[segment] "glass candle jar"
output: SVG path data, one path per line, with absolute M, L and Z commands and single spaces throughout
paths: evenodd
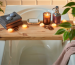
M 47 12 L 44 12 L 43 15 L 43 22 L 45 25 L 49 25 L 51 22 L 51 13 Z

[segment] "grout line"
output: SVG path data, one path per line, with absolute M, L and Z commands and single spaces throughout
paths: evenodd
M 66 3 L 68 3 L 68 0 L 66 0 Z
M 35 1 L 35 5 L 37 5 L 37 0 Z
M 20 0 L 20 5 L 22 5 L 22 0 Z
M 53 5 L 53 0 L 51 0 L 51 5 Z
M 50 4 L 51 6 L 51 1 Z
M 7 6 L 7 1 L 5 0 L 5 6 Z

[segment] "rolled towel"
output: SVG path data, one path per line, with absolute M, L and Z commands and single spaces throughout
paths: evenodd
M 66 65 L 71 55 L 75 53 L 75 47 L 70 47 L 66 52 L 63 57 L 63 59 L 60 65 Z
M 71 55 L 75 53 L 75 41 L 70 42 L 72 43 L 69 42 L 65 47 L 59 57 L 53 65 L 66 65 Z

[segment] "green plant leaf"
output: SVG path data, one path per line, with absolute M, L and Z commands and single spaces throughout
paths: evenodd
M 75 35 L 75 29 L 74 29 L 70 31 L 69 35 L 70 43 L 72 39 L 73 39 Z
M 70 6 L 68 7 L 70 7 L 74 5 L 75 5 L 75 2 L 71 2 L 67 3 L 64 7 Z
M 0 11 L 4 13 L 4 12 L 0 7 Z
M 59 35 L 65 32 L 67 30 L 63 29 L 59 29 L 55 34 L 55 35 Z
M 63 35 L 63 42 L 69 38 L 69 32 L 67 31 L 65 31 Z
M 0 1 L 0 5 L 2 6 L 3 2 Z
M 62 15 L 66 14 L 70 9 L 71 8 L 67 8 L 63 11 Z
M 75 7 L 71 7 L 72 9 L 72 14 L 75 18 Z
M 61 23 L 59 26 L 61 27 L 70 28 L 72 27 L 71 23 L 67 22 L 63 22 L 65 23 Z

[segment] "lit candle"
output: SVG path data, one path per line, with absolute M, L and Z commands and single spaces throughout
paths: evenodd
M 75 25 L 75 21 L 73 21 L 74 26 Z
M 44 24 L 45 23 L 40 23 L 40 27 L 41 25 L 43 28 Z
M 47 12 L 44 12 L 43 15 L 43 22 L 45 25 L 49 25 L 51 22 L 51 13 Z
M 8 32 L 12 33 L 14 31 L 11 27 L 10 29 L 9 27 Z
M 64 19 L 63 21 L 62 19 L 62 22 L 66 22 L 68 21 Z
M 25 24 L 22 25 L 23 28 L 27 28 L 27 25 Z
M 46 14 L 45 15 L 46 18 L 50 17 L 48 13 Z
M 55 22 L 54 24 L 53 22 L 52 27 L 55 28 L 56 26 Z

